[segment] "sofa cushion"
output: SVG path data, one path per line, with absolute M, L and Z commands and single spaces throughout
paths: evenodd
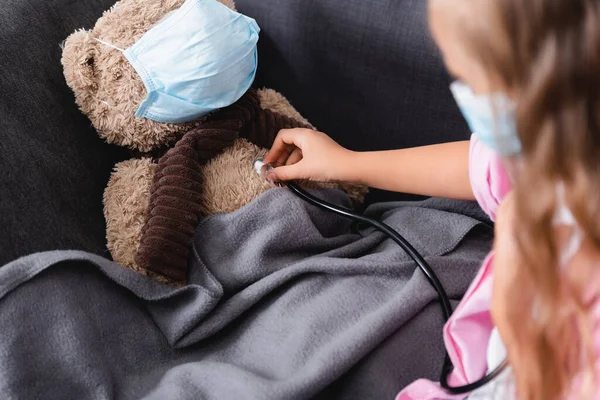
M 71 248 L 105 254 L 105 229 L 102 208 L 102 195 L 113 165 L 125 156 L 125 151 L 107 145 L 99 138 L 87 119 L 76 107 L 72 93 L 65 83 L 60 62 L 61 52 L 60 44 L 74 29 L 91 26 L 104 10 L 112 5 L 113 0 L 75 1 L 69 0 L 44 1 L 36 0 L 0 1 L 0 227 L 0 265 L 18 257 L 36 251 Z
M 260 63 L 256 85 L 272 87 L 284 93 L 311 122 L 347 147 L 359 150 L 398 148 L 466 138 L 467 130 L 447 89 L 449 81 L 427 32 L 425 2 L 418 0 L 237 0 L 237 9 L 257 19 L 262 29 L 259 45 Z M 21 0 L 0 3 L 0 167 L 0 225 L 0 264 L 31 252 L 65 248 L 81 249 L 105 255 L 105 229 L 101 200 L 103 191 L 115 163 L 128 157 L 127 150 L 105 144 L 77 108 L 62 75 L 60 43 L 78 27 L 90 28 L 105 9 L 114 4 L 115 0 L 55 1 Z M 389 198 L 377 193 L 369 201 Z
M 256 84 L 280 90 L 302 114 L 317 127 L 345 146 L 357 150 L 373 150 L 403 148 L 442 142 L 466 139 L 470 133 L 448 89 L 450 81 L 428 31 L 426 0 L 235 0 L 238 10 L 255 18 L 261 27 L 259 46 L 260 61 Z M 386 198 L 380 193 L 370 201 Z

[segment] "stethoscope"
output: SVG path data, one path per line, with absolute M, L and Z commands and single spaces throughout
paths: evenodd
M 361 223 L 367 224 L 385 234 L 402 248 L 418 266 L 437 293 L 439 297 L 444 320 L 448 321 L 452 313 L 452 309 L 449 298 L 443 286 L 435 273 L 418 251 L 402 236 L 394 229 L 384 223 L 322 200 L 301 189 L 294 181 L 278 182 L 280 186 L 284 185 L 300 198 L 310 204 L 320 208 Z M 454 368 L 448 355 L 446 352 L 440 380 L 441 387 L 451 394 L 462 394 L 471 392 L 485 385 L 497 377 L 507 367 L 507 360 L 505 360 L 491 372 L 478 380 L 469 384 L 460 386 L 449 386 L 448 377 Z M 263 177 L 273 168 L 260 158 L 254 161 L 253 166 L 256 172 Z

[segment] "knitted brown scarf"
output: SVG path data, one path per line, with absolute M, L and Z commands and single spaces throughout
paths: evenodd
M 309 126 L 283 115 L 262 109 L 256 90 L 250 90 L 236 103 L 211 115 L 209 119 L 200 127 L 186 133 L 158 162 L 151 187 L 150 198 L 140 244 L 135 260 L 137 265 L 169 280 L 175 283 L 184 283 L 187 279 L 187 260 L 196 227 L 202 214 L 200 203 L 203 187 L 200 170 L 206 162 L 229 146 L 239 137 L 245 138 L 261 147 L 270 147 L 279 129 Z

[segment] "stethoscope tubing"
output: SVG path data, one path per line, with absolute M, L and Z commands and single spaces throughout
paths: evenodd
M 295 182 L 289 181 L 287 182 L 281 182 L 280 185 L 285 185 L 297 196 L 312 205 L 358 222 L 366 224 L 376 229 L 385 234 L 402 248 L 418 266 L 424 274 L 428 281 L 438 294 L 444 318 L 447 322 L 453 312 L 449 298 L 443 286 L 434 271 L 417 250 L 401 235 L 387 224 L 365 216 L 348 209 L 329 203 L 314 196 L 301 188 Z M 507 360 L 505 360 L 496 368 L 491 372 L 478 380 L 469 384 L 460 386 L 450 386 L 448 382 L 448 377 L 453 369 L 449 355 L 446 352 L 439 385 L 451 394 L 461 394 L 468 393 L 483 386 L 491 381 L 499 375 L 508 365 Z

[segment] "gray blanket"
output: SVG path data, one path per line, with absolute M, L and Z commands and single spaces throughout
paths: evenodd
M 189 286 L 170 288 L 95 255 L 74 251 L 58 251 L 31 255 L 0 268 L 0 399 L 303 399 L 307 398 L 390 399 L 406 384 L 419 377 L 437 378 L 442 362 L 442 317 L 434 290 L 403 251 L 377 231 L 355 228 L 349 221 L 308 206 L 285 189 L 272 189 L 238 212 L 207 218 L 200 223 L 195 238 Z M 438 274 L 450 296 L 457 301 L 464 292 L 490 247 L 491 229 L 481 220 L 474 204 L 432 199 L 420 203 L 384 204 L 369 208 L 366 213 L 380 218 L 400 231 L 426 258 Z M 339 191 L 319 192 L 320 196 L 349 207 L 349 199 Z

